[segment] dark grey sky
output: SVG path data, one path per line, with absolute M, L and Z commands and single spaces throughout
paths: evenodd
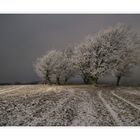
M 97 32 L 97 31 L 101 29 L 120 22 L 126 23 L 132 26 L 135 31 L 140 35 L 140 15 L 66 15 L 19 15 L 2 15 L 1 13 L 0 18 L 0 82 L 16 82 L 14 81 L 26 82 L 38 80 L 38 78 L 33 70 L 32 64 L 37 58 L 45 53 L 49 50 L 55 48 L 63 48 L 67 46 L 67 44 L 71 44 L 80 42 L 88 34 L 93 34 Z M 140 79 L 138 75 L 139 71 L 136 71 L 132 78 L 138 80 Z

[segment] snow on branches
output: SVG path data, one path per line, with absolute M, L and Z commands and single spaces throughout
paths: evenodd
M 62 51 L 53 50 L 49 52 L 49 53 L 38 59 L 36 64 L 35 65 L 36 71 L 38 75 L 48 83 L 64 84 L 65 83 L 72 77 L 76 74 L 80 74 L 83 80 L 86 84 L 96 83 L 99 78 L 103 76 L 107 73 L 111 73 L 117 77 L 117 85 L 119 85 L 120 78 L 129 74 L 131 70 L 134 66 L 138 64 L 139 60 L 139 40 L 136 34 L 132 32 L 130 27 L 125 24 L 124 24 L 119 23 L 114 26 L 108 28 L 98 32 L 97 34 L 87 36 L 86 39 L 79 44 L 73 48 L 69 49 L 66 49 Z
M 74 74 L 74 70 L 71 59 L 72 55 L 72 51 L 67 49 L 63 50 L 65 51 L 61 51 L 53 50 L 49 52 L 45 55 L 42 57 L 37 59 L 37 61 L 35 65 L 35 70 L 36 72 L 46 83 L 51 84 L 63 84 L 67 82 Z

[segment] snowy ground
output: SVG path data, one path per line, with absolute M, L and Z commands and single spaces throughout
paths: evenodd
M 80 86 L 58 86 L 36 85 L 25 85 L 21 86 L 0 86 L 0 126 L 140 126 L 140 87 L 121 87 L 117 88 L 111 87 L 99 87 L 79 85 Z

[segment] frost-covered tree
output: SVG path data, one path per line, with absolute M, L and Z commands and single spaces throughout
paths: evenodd
M 86 84 L 97 83 L 97 80 L 101 77 L 106 73 L 110 71 L 114 66 L 114 59 L 112 56 L 112 54 L 115 50 L 115 48 L 111 47 L 106 37 L 108 34 L 103 31 L 103 32 L 98 33 L 96 36 L 88 36 L 84 42 L 79 45 L 75 48 L 75 63 L 78 67 L 81 75 L 83 79 L 83 80 Z
M 68 48 L 69 49 L 65 49 L 61 52 L 61 56 L 57 58 L 58 61 L 56 65 L 55 66 L 54 71 L 54 75 L 56 75 L 57 84 L 65 84 L 70 78 L 74 76 L 75 72 L 75 67 L 74 67 L 72 59 L 73 53 L 72 49 Z
M 85 40 L 74 48 L 73 52 L 72 49 L 66 49 L 62 51 L 57 51 L 55 50 L 51 51 L 46 55 L 45 55 L 37 60 L 37 62 L 35 66 L 37 74 L 48 83 L 65 84 L 69 78 L 70 79 L 75 73 L 75 71 L 80 74 L 86 84 L 97 83 L 98 79 L 103 76 L 107 73 L 112 72 L 112 74 L 116 76 L 117 80 L 117 85 L 119 85 L 120 80 L 122 76 L 125 76 L 129 74 L 133 67 L 137 64 L 139 59 L 138 60 L 139 45 L 139 41 L 136 34 L 135 34 L 131 31 L 130 27 L 124 24 L 119 23 L 114 26 L 112 26 L 99 32 L 93 36 L 87 36 Z
M 132 57 L 126 53 L 131 52 L 132 54 L 132 51 L 130 51 L 130 48 L 134 47 L 138 42 L 136 38 L 136 35 L 132 33 L 130 29 L 127 25 L 118 23 L 117 25 L 108 28 L 99 32 L 94 36 L 88 36 L 85 41 L 75 48 L 75 58 L 76 62 L 75 62 L 79 68 L 82 77 L 85 83 L 97 83 L 97 80 L 101 77 L 106 73 L 112 71 L 114 72 L 117 77 L 116 69 L 118 71 L 122 64 L 120 63 L 123 62 L 127 58 L 131 59 L 132 60 L 128 62 L 133 62 Z
M 64 49 L 66 50 L 60 51 L 53 50 L 48 53 L 42 57 L 37 59 L 37 61 L 35 65 L 35 69 L 37 74 L 45 81 L 49 84 L 55 83 L 56 84 L 64 84 L 73 76 L 75 72 L 72 62 L 72 50 L 68 49 Z
M 92 50 L 91 46 L 84 42 L 80 44 L 74 48 L 74 52 L 73 61 L 74 64 L 77 69 L 77 73 L 80 74 L 85 84 L 91 84 L 92 80 L 92 77 L 90 71 L 91 73 L 91 63 L 92 55 L 91 57 L 92 53 L 91 54 Z
M 53 51 L 50 51 L 45 55 L 37 59 L 36 63 L 34 64 L 35 70 L 39 77 L 41 77 L 41 78 L 45 83 L 52 84 L 53 82 L 53 73 L 54 73 L 53 71 L 56 65 L 58 60 L 57 58 L 61 56 L 61 52 L 55 50 L 51 50 Z
M 72 49 L 74 48 L 68 48 L 64 49 L 62 53 L 63 53 L 63 59 L 62 63 L 61 72 L 62 82 L 65 83 L 72 77 L 75 75 L 76 69 L 73 63 L 73 50 Z
M 116 52 L 114 55 L 115 64 L 113 69 L 112 70 L 113 75 L 117 78 L 117 80 L 116 85 L 118 86 L 122 77 L 125 76 L 129 76 L 132 71 L 135 65 L 136 66 L 139 62 L 139 54 L 140 50 L 139 45 L 139 40 L 137 36 L 134 32 L 132 32 L 131 28 L 125 24 L 120 24 L 120 23 L 110 28 L 111 31 L 112 29 L 112 34 L 110 39 L 112 40 L 113 47 L 115 46 L 117 47 Z
M 116 85 L 119 86 L 121 78 L 126 76 L 130 76 L 130 75 L 132 72 L 134 67 L 138 65 L 139 62 L 138 57 L 140 55 L 136 55 L 139 53 L 137 52 L 132 48 L 127 49 L 129 50 L 125 50 L 124 55 L 120 55 L 120 59 L 118 59 L 118 61 L 116 63 L 116 67 L 112 70 L 112 74 L 117 78 Z

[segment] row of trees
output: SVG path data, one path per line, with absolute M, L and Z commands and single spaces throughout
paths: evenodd
M 102 77 L 106 74 L 109 73 L 116 77 L 118 79 L 117 80 L 116 84 L 119 85 L 121 77 L 129 75 L 134 67 L 139 64 L 139 49 L 140 51 L 139 43 L 140 43 L 138 38 L 136 34 L 132 31 L 130 27 L 125 24 L 124 24 L 119 23 L 114 26 L 108 28 L 98 32 L 98 33 L 93 36 L 91 35 L 87 36 L 84 41 L 74 47 L 70 48 L 67 48 L 61 51 L 56 50 L 52 50 L 42 57 L 37 59 L 37 61 L 35 64 L 35 70 L 36 72 L 46 83 L 51 84 L 53 83 L 58 84 L 65 84 L 70 78 L 75 76 L 76 75 L 80 75 L 82 78 L 85 84 L 97 84 L 98 79 Z

